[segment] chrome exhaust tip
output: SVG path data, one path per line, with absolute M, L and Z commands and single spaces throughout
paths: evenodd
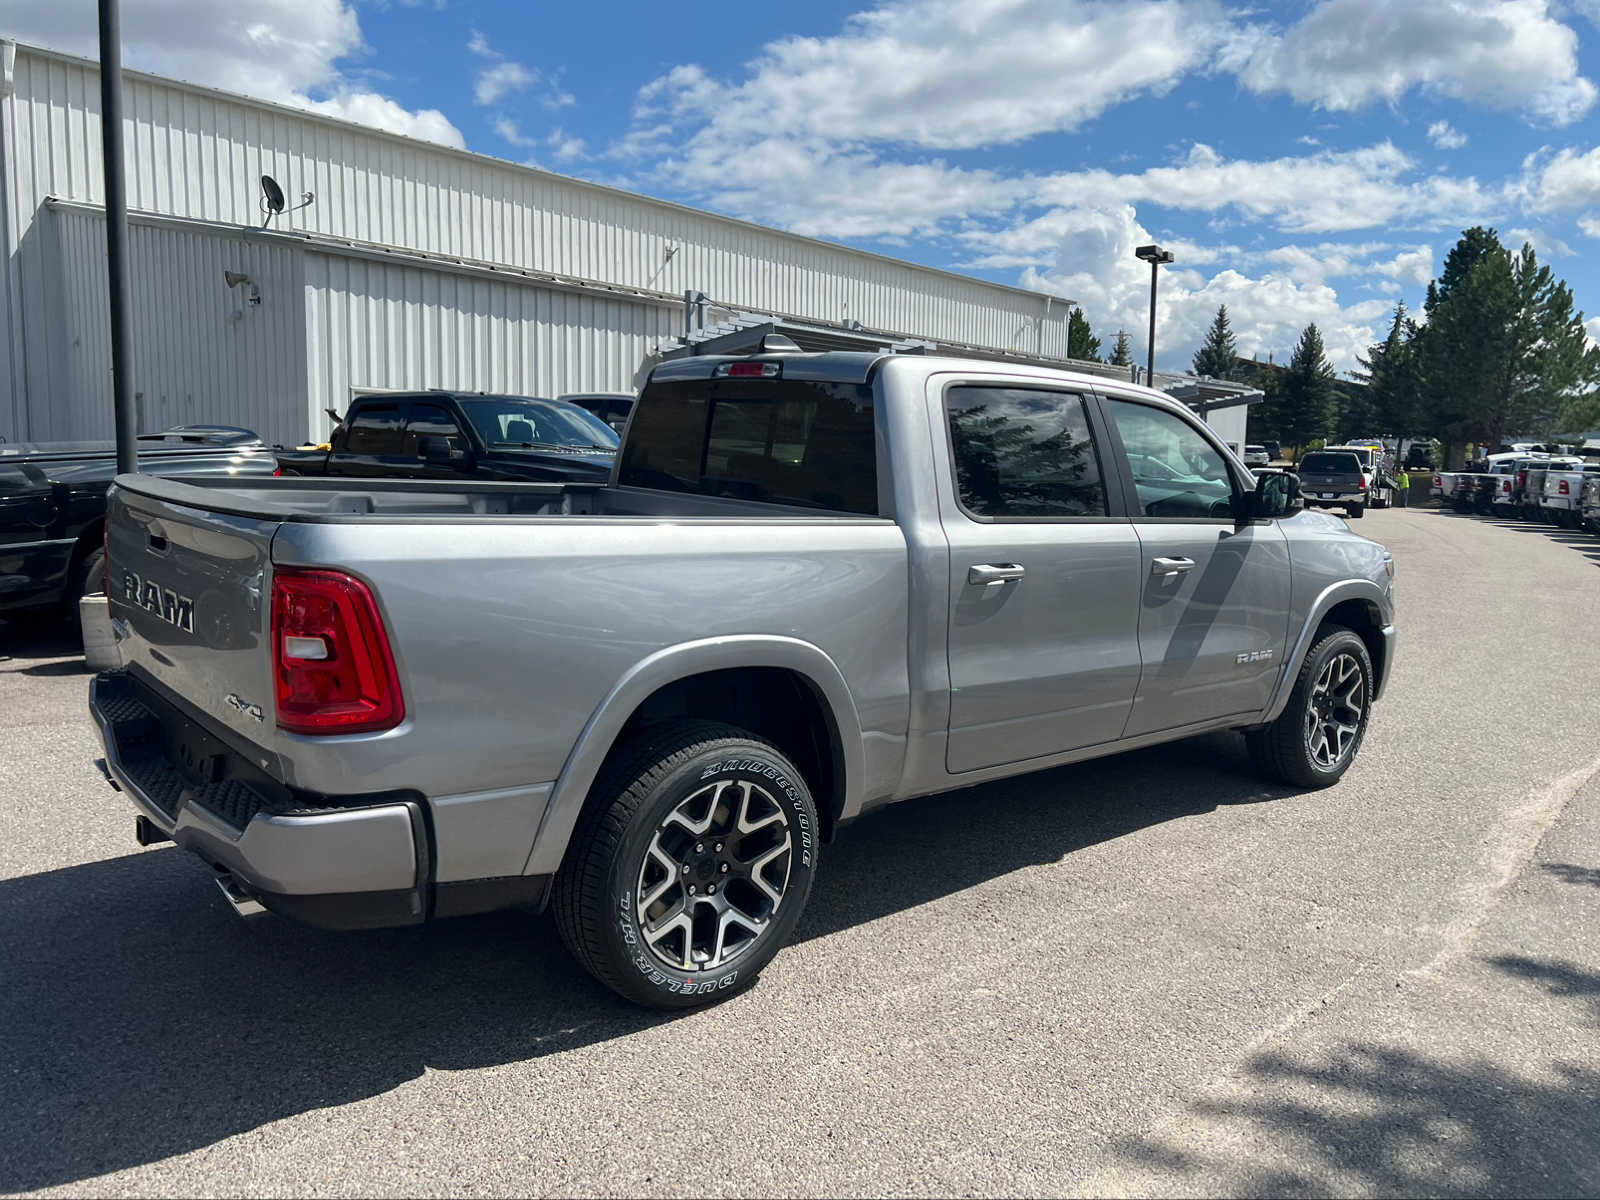
M 220 891 L 237 914 L 243 918 L 254 918 L 267 912 L 266 908 L 245 890 L 231 874 L 218 874 L 215 880 Z

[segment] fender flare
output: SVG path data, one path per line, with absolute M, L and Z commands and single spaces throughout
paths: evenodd
M 599 770 L 628 719 L 647 698 L 664 686 L 695 675 L 735 668 L 765 667 L 792 670 L 815 687 L 829 711 L 839 738 L 843 769 L 843 820 L 859 812 L 865 759 L 860 718 L 844 675 L 826 652 L 809 641 L 770 635 L 729 635 L 681 643 L 658 650 L 628 669 L 594 710 L 571 751 L 552 790 L 524 869 L 524 874 L 552 874 L 559 869 L 577 821 Z
M 1373 603 L 1384 617 L 1388 617 L 1388 603 L 1382 590 L 1373 580 L 1351 579 L 1332 583 L 1319 594 L 1312 606 L 1289 655 L 1285 658 L 1283 668 L 1269 703 L 1262 716 L 1261 723 L 1270 723 L 1280 715 L 1286 706 L 1302 663 L 1317 629 L 1332 608 L 1346 600 L 1357 599 Z M 1375 689 L 1381 689 L 1382 681 L 1375 681 Z

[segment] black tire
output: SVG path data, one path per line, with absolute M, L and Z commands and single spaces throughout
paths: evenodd
M 814 800 L 801 773 L 776 747 L 744 730 L 710 721 L 677 721 L 647 731 L 617 755 L 596 782 L 553 888 L 552 907 L 561 937 L 578 962 L 599 981 L 635 1003 L 660 1008 L 685 1008 L 723 999 L 749 984 L 787 940 L 806 903 L 817 864 L 819 822 Z M 688 836 L 680 866 L 683 878 L 670 893 L 690 916 L 689 930 L 661 938 L 664 946 L 681 948 L 672 956 L 697 962 L 694 939 L 705 921 L 714 927 L 737 894 L 742 907 L 762 900 L 750 875 L 722 873 L 743 847 L 737 823 L 759 802 L 764 821 L 781 812 L 781 831 L 791 842 L 780 902 L 771 903 L 759 933 L 747 936 L 733 956 L 707 967 L 674 965 L 645 939 L 644 919 L 634 899 L 650 870 L 660 873 L 651 888 L 680 877 L 662 868 L 652 848 L 665 848 L 664 838 Z M 706 818 L 714 832 L 730 822 L 727 833 L 683 834 L 685 826 L 670 820 L 684 805 L 698 805 L 708 792 Z M 717 818 L 724 806 L 736 807 L 740 796 L 756 796 L 724 821 Z M 724 783 L 753 785 L 752 792 L 718 788 Z M 722 883 L 721 910 L 707 893 Z
M 1366 504 L 1352 504 L 1347 506 L 1347 515 L 1349 519 L 1361 519 L 1364 515 Z
M 63 598 L 65 614 L 71 622 L 77 623 L 79 619 L 79 601 L 85 596 L 102 593 L 106 590 L 106 556 L 103 546 L 95 545 L 82 559 L 73 573 L 71 584 Z
M 1373 666 L 1366 645 L 1356 633 L 1340 625 L 1324 624 L 1302 664 L 1288 702 L 1281 715 L 1269 725 L 1245 733 L 1247 744 L 1256 766 L 1272 778 L 1297 787 L 1312 789 L 1327 787 L 1337 782 L 1356 758 L 1370 718 L 1374 680 Z M 1361 710 L 1353 738 L 1330 766 L 1314 757 L 1308 727 L 1314 693 L 1326 667 L 1342 656 L 1347 656 L 1359 666 Z

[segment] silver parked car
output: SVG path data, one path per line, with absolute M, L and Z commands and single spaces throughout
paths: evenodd
M 392 925 L 516 905 L 550 906 L 569 949 L 596 978 L 639 1003 L 679 1007 L 725 996 L 749 982 L 795 929 L 828 841 L 878 805 L 1217 730 L 1240 730 L 1265 773 L 1296 789 L 1332 785 L 1353 763 L 1395 655 L 1392 557 L 1332 516 L 1303 510 L 1292 474 L 1251 474 L 1191 411 L 1150 389 L 1035 367 L 931 356 L 771 352 L 747 358 L 691 357 L 658 365 L 638 399 L 609 484 L 277 479 L 226 488 L 123 475 L 112 490 L 107 551 L 124 669 L 96 677 L 90 692 L 109 776 L 134 804 L 140 841 L 173 840 L 211 865 L 231 902 L 340 928 Z M 981 805 L 967 836 L 984 839 Z

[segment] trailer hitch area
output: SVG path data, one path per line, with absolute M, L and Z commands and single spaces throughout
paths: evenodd
M 220 871 L 216 876 L 216 882 L 225 899 L 241 918 L 254 918 L 262 915 L 267 911 L 264 906 L 244 889 L 233 875 Z

